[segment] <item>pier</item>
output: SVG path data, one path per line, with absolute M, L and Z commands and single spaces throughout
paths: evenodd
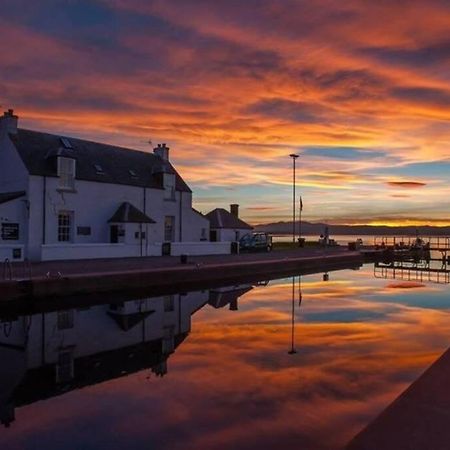
M 360 267 L 366 259 L 360 251 L 351 251 L 339 248 L 318 248 L 235 255 L 225 255 L 189 257 L 184 261 L 178 257 L 155 257 L 43 262 L 28 264 L 24 263 L 4 264 L 0 281 L 0 303 L 16 300 L 24 301 L 106 293 L 142 291 L 158 295 L 201 287 L 213 287 L 232 282 L 256 281 L 302 273 L 313 273 L 337 268 Z

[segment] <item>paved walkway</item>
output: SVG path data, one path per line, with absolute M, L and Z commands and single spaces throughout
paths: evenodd
M 66 275 L 122 272 L 126 271 L 156 269 L 186 266 L 194 264 L 208 265 L 217 264 L 233 264 L 239 262 L 265 261 L 305 257 L 322 256 L 348 253 L 346 248 L 306 248 L 295 250 L 285 250 L 266 253 L 249 253 L 237 255 L 217 255 L 188 257 L 188 264 L 181 264 L 180 257 L 170 256 L 164 256 L 133 258 L 117 258 L 82 260 L 51 261 L 31 263 L 31 274 L 32 278 L 44 277 L 48 273 L 53 276 L 59 273 L 64 276 Z M 20 262 L 12 264 L 13 278 L 30 278 L 30 267 Z
M 368 426 L 350 442 L 345 450 L 450 450 L 450 348 L 417 380 Z

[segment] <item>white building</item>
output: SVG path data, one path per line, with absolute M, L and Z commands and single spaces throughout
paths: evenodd
M 209 221 L 192 208 L 192 191 L 169 161 L 169 148 L 164 144 L 160 145 L 151 153 L 127 149 L 109 145 L 18 128 L 18 117 L 9 109 L 0 120 L 0 260 L 9 259 L 49 260 L 162 255 L 230 253 L 229 245 L 209 244 Z
M 204 216 L 210 221 L 210 241 L 215 242 L 234 242 L 239 241 L 240 238 L 251 231 L 254 228 L 239 218 L 239 205 L 235 204 L 230 204 L 230 212 L 229 212 L 222 208 L 216 208 Z

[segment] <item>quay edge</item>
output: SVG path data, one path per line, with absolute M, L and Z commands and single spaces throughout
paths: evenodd
M 161 290 L 165 288 L 184 290 L 205 284 L 233 282 L 244 277 L 250 277 L 254 279 L 266 279 L 296 272 L 326 269 L 330 266 L 360 266 L 367 261 L 368 256 L 356 251 L 347 251 L 332 254 L 309 256 L 303 256 L 278 258 L 274 255 L 267 259 L 252 261 L 236 261 L 232 262 L 178 265 L 160 268 L 146 268 L 135 270 L 112 271 L 77 273 L 55 278 L 49 277 L 35 277 L 25 280 L 0 281 L 0 301 L 28 300 L 114 292 L 150 288 L 154 290 Z

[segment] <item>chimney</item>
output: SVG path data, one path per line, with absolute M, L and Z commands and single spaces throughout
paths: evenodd
M 8 109 L 0 119 L 0 134 L 6 134 L 10 133 L 13 134 L 17 134 L 18 115 L 14 115 L 14 113 L 13 109 Z
M 239 205 L 237 204 L 231 204 L 230 207 L 230 213 L 236 217 L 237 218 L 239 218 Z
M 165 161 L 169 161 L 169 147 L 167 147 L 165 143 L 161 144 L 158 144 L 156 148 L 153 149 L 154 154 L 160 157 Z

